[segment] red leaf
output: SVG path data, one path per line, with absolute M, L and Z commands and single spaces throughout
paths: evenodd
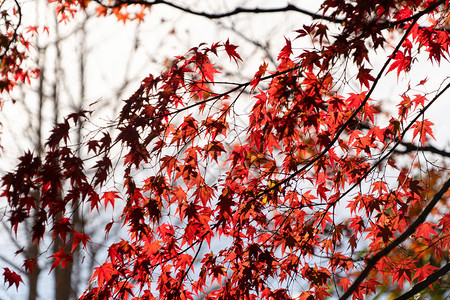
M 73 226 L 70 218 L 61 218 L 61 219 L 57 221 L 51 230 L 53 231 L 53 239 L 56 239 L 57 237 L 61 238 L 62 242 L 65 243 L 66 241 L 66 237 L 68 233 L 72 232 L 73 228 Z
M 265 61 L 259 68 L 258 70 L 255 74 L 251 82 L 250 81 L 251 88 L 252 86 L 252 91 L 254 90 L 261 80 L 262 76 L 264 76 L 265 73 L 267 69 L 268 65 Z
M 74 231 L 72 239 L 71 237 L 72 244 L 73 242 L 71 252 L 73 253 L 75 248 L 81 243 L 83 244 L 84 248 L 86 248 L 87 244 L 87 242 L 91 240 L 89 236 L 86 234 L 77 232 L 75 232 Z
M 419 137 L 422 144 L 423 147 L 427 139 L 427 135 L 433 137 L 431 138 L 436 139 L 434 138 L 431 126 L 435 125 L 433 123 L 427 119 L 423 120 L 425 121 L 416 121 L 412 127 L 410 128 L 414 129 L 413 136 L 413 141 L 419 133 Z
M 344 291 L 346 291 L 349 287 L 351 285 L 351 281 L 346 277 L 342 277 L 344 278 L 340 278 L 338 286 L 342 286 Z
M 99 267 L 96 267 L 94 272 L 90 280 L 90 282 L 95 281 L 97 278 L 98 286 L 102 286 L 105 281 L 108 282 L 117 271 L 116 271 L 111 263 L 106 263 Z
M 239 54 L 235 51 L 238 47 L 238 46 L 233 45 L 229 43 L 229 39 L 228 38 L 224 45 L 225 49 L 225 50 L 230 58 L 230 60 L 233 59 L 235 60 L 236 64 L 238 64 L 238 59 L 242 61 L 242 60 Z
M 55 258 L 55 260 L 52 265 L 49 273 L 55 268 L 60 265 L 61 265 L 61 268 L 65 268 L 66 267 L 68 263 L 72 263 L 73 261 L 72 255 L 69 254 L 64 252 L 64 249 L 61 247 L 59 247 L 59 252 L 56 253 L 51 256 L 51 257 Z
M 105 207 L 105 211 L 109 203 L 111 205 L 114 210 L 115 200 L 116 199 L 120 199 L 119 195 L 118 197 L 118 192 L 114 191 L 107 191 L 109 192 L 105 192 L 101 198 L 104 202 Z
M 102 186 L 106 181 L 108 177 L 109 171 L 112 166 L 112 163 L 109 157 L 105 155 L 102 159 L 97 161 L 93 168 L 96 169 L 95 180 L 94 184 Z
M 47 144 L 50 148 L 54 148 L 59 145 L 60 141 L 63 140 L 67 145 L 67 141 L 69 137 L 69 134 L 70 126 L 67 120 L 64 120 L 64 123 L 60 123 L 56 124 L 54 130 L 53 128 L 52 133 L 48 139 Z
M 283 59 L 287 59 L 289 58 L 292 53 L 293 55 L 291 41 L 286 38 L 285 37 L 286 44 L 282 49 L 277 58 L 277 60 Z
M 374 81 L 375 79 L 370 73 L 370 71 L 373 69 L 367 69 L 363 67 L 362 66 L 359 70 L 357 77 L 359 80 L 362 88 L 363 85 L 367 87 L 368 88 L 370 88 L 370 84 L 369 81 Z
M 411 280 L 412 268 L 409 266 L 405 266 L 404 268 L 400 268 L 395 272 L 393 272 L 392 278 L 394 282 L 397 282 L 403 290 L 404 279 L 405 280 L 406 279 L 410 284 Z
M 419 225 L 417 229 L 416 236 L 417 237 L 422 237 L 428 240 L 430 239 L 430 236 L 432 236 L 436 235 L 436 232 L 433 227 L 435 227 L 435 225 L 429 222 L 425 222 L 425 223 Z
M 23 266 L 26 272 L 31 272 L 29 273 L 33 272 L 34 267 L 37 266 L 37 259 L 26 259 L 24 262 Z
M 204 81 L 205 77 L 210 82 L 214 82 L 214 74 L 217 73 L 221 73 L 215 67 L 214 69 L 214 64 L 211 64 L 208 59 L 207 61 L 206 61 L 200 66 L 202 78 Z
M 425 266 L 417 268 L 413 278 L 414 279 L 418 278 L 418 281 L 421 281 L 425 279 L 430 275 L 436 270 L 440 268 L 430 265 L 430 263 L 427 263 Z
M 112 227 L 115 222 L 113 220 L 106 225 L 105 226 L 105 231 L 104 229 L 105 233 L 105 236 L 106 238 L 109 233 Z
M 415 96 L 415 97 L 412 101 L 415 105 L 414 109 L 415 108 L 416 109 L 418 105 L 424 106 L 424 102 L 428 99 L 425 96 L 418 94 L 413 96 Z
M 360 93 L 362 94 L 349 93 L 349 96 L 347 100 L 348 102 L 348 108 L 352 109 L 353 108 L 357 108 L 361 105 L 364 100 L 366 96 L 366 92 Z
M 388 72 L 392 72 L 390 71 L 397 69 L 397 77 L 399 77 L 400 72 L 403 71 L 409 71 L 409 70 L 411 66 L 411 57 L 409 56 L 405 56 L 402 51 L 398 51 L 394 59 L 394 61 L 391 65 L 388 71 Z
M 15 288 L 18 289 L 20 282 L 24 283 L 20 275 L 19 276 L 16 272 L 12 271 L 8 268 L 4 268 L 4 272 L 3 274 L 5 283 L 8 283 L 8 288 L 12 286 L 13 284 L 17 287 Z
M 38 33 L 38 28 L 40 27 L 36 26 L 27 26 L 26 28 L 26 32 L 29 33 L 31 33 L 33 35 Z

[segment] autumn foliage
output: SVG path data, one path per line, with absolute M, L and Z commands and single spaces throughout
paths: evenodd
M 450 222 L 448 195 L 450 180 L 445 165 L 445 153 L 430 145 L 434 139 L 432 121 L 427 118 L 427 110 L 440 99 L 450 85 L 447 80 L 433 93 L 417 92 L 428 81 L 411 77 L 416 63 L 426 55 L 427 62 L 436 66 L 449 58 L 448 1 L 359 1 L 325 0 L 317 20 L 296 30 L 296 40 L 313 41 L 313 47 L 295 50 L 287 37 L 274 68 L 263 62 L 247 82 L 227 84 L 218 67 L 221 63 L 238 66 L 245 63 L 237 46 L 228 41 L 200 45 L 177 57 L 164 73 L 144 78 L 138 90 L 126 100 L 114 124 L 115 132 L 101 130 L 83 145 L 73 146 L 70 140 L 71 130 L 81 119 L 89 121 L 90 111 L 75 112 L 55 126 L 47 141 L 45 154 L 42 158 L 30 152 L 24 154 L 16 168 L 2 178 L 2 195 L 8 199 L 8 216 L 11 228 L 16 231 L 26 219 L 33 219 L 32 239 L 38 244 L 48 234 L 65 242 L 59 253 L 52 255 L 52 269 L 70 263 L 73 252 L 91 242 L 89 235 L 74 230 L 70 215 L 73 210 L 82 209 L 101 214 L 106 207 L 119 211 L 118 217 L 105 225 L 104 232 L 121 227 L 128 233 L 126 237 L 108 246 L 107 260 L 94 269 L 89 287 L 79 299 L 194 299 L 203 295 L 208 299 L 323 299 L 329 296 L 358 299 L 377 293 L 378 287 L 391 286 L 404 290 L 424 282 L 425 287 L 435 282 L 430 276 L 447 272 L 449 268 Z M 392 74 L 399 80 L 411 80 L 406 91 L 397 97 L 397 111 L 389 114 L 381 101 L 373 97 L 381 79 Z M 144 18 L 145 3 L 132 13 L 133 1 L 98 6 L 99 15 L 116 14 L 120 21 Z M 87 6 L 88 2 L 58 0 L 58 11 L 65 17 Z M 414 158 L 418 152 L 433 152 L 440 160 L 424 174 L 424 162 Z M 6 267 L 3 274 L 8 285 L 20 285 L 21 277 Z M 89 160 L 80 159 L 78 146 L 90 154 Z M 34 264 L 26 260 L 24 268 L 31 272 Z M 373 67 L 374 60 L 384 60 L 380 67 Z
M 36 78 L 39 72 L 36 68 L 29 66 L 25 63 L 29 49 L 31 45 L 28 39 L 30 35 L 34 34 L 38 29 L 34 27 L 28 27 L 23 33 L 21 26 L 22 18 L 20 5 L 12 1 L 9 3 L 2 3 L 0 10 L 0 24 L 1 28 L 0 37 L 0 94 L 11 92 L 14 87 L 19 83 L 30 83 L 30 79 Z

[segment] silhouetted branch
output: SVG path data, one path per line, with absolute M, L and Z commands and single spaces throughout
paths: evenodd
M 394 299 L 396 300 L 406 300 L 413 296 L 417 294 L 428 286 L 436 281 L 442 276 L 450 272 L 450 263 L 448 263 L 440 269 L 428 276 L 427 278 L 413 286 L 413 288 L 408 291 L 408 292 L 397 298 Z
M 218 13 L 210 13 L 202 11 L 197 11 L 190 8 L 184 7 L 168 1 L 163 0 L 147 1 L 142 0 L 134 1 L 135 0 L 127 1 L 117 1 L 112 5 L 107 5 L 98 0 L 96 2 L 105 7 L 111 8 L 120 6 L 124 4 L 128 5 L 139 4 L 139 5 L 152 6 L 160 4 L 168 6 L 192 15 L 200 16 L 205 17 L 209 19 L 217 19 L 224 18 L 240 14 L 262 14 L 266 13 L 287 12 L 298 12 L 308 16 L 314 19 L 319 19 L 339 23 L 345 20 L 341 19 L 338 19 L 334 17 L 327 16 L 317 13 L 312 12 L 299 7 L 292 4 L 288 4 L 284 7 L 270 8 L 249 8 L 237 7 L 232 10 L 226 12 Z
M 22 14 L 21 7 L 17 0 L 14 0 L 15 3 L 17 8 L 18 22 L 15 27 L 14 30 L 13 34 L 5 48 L 3 52 L 0 56 L 0 61 L 2 61 L 5 55 L 6 55 L 10 48 L 12 43 L 16 41 L 17 37 L 17 32 L 21 24 L 22 18 Z
M 368 259 L 367 265 L 349 288 L 343 295 L 340 299 L 341 300 L 347 299 L 359 286 L 369 274 L 370 272 L 376 265 L 380 259 L 388 255 L 392 250 L 398 246 L 410 236 L 414 233 L 418 226 L 424 222 L 431 211 L 447 191 L 450 187 L 450 179 L 448 179 L 437 193 L 433 197 L 432 199 L 422 212 L 417 218 L 403 233 L 384 248 L 375 254 L 372 258 Z
M 270 8 L 256 8 L 258 7 L 251 8 L 237 7 L 230 11 L 219 13 L 211 13 L 203 11 L 197 11 L 190 8 L 181 6 L 177 4 L 164 0 L 144 1 L 146 0 L 127 0 L 123 1 L 119 0 L 112 4 L 106 4 L 99 0 L 93 0 L 103 6 L 109 8 L 119 7 L 123 5 L 137 5 L 153 6 L 162 4 L 171 7 L 189 14 L 204 17 L 210 19 L 219 19 L 241 14 L 262 14 L 282 12 L 297 12 L 310 17 L 314 20 L 323 20 L 334 23 L 341 24 L 347 20 L 342 18 L 337 18 L 334 16 L 325 15 L 320 13 L 307 10 L 292 4 L 288 4 L 282 7 Z M 431 11 L 446 1 L 440 0 L 431 5 L 426 9 L 410 17 L 396 21 L 384 21 L 377 24 L 381 29 L 393 28 L 399 26 L 415 19 L 418 15 L 422 15 Z M 450 31 L 447 29 L 441 29 L 445 31 Z
M 450 157 L 450 152 L 449 152 L 442 150 L 430 145 L 422 146 L 415 145 L 411 143 L 405 142 L 403 142 L 399 143 L 407 149 L 402 150 L 396 149 L 393 151 L 396 153 L 407 153 L 421 151 L 425 151 L 433 153 L 438 154 L 445 157 Z

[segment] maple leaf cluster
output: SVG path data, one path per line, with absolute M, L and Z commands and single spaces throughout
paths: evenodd
M 39 70 L 33 67 L 27 66 L 26 61 L 30 49 L 31 43 L 27 38 L 39 29 L 36 27 L 27 27 L 25 34 L 21 26 L 22 18 L 21 7 L 17 2 L 3 5 L 0 10 L 0 24 L 1 28 L 0 35 L 0 94 L 4 95 L 10 93 L 17 84 L 22 83 L 30 84 L 30 80 L 39 76 Z M 3 104 L 4 99 L 0 99 L 0 105 Z
M 413 172 L 399 163 L 396 151 L 409 133 L 425 147 L 433 136 L 432 122 L 424 117 L 426 111 L 450 86 L 446 85 L 437 95 L 403 93 L 398 109 L 385 123 L 377 122 L 383 108 L 372 96 L 382 76 L 395 70 L 398 78 L 410 72 L 416 59 L 414 48 L 426 51 L 432 64 L 448 58 L 449 33 L 443 26 L 448 3 L 444 1 L 363 1 L 325 0 L 321 11 L 330 20 L 343 20 L 338 29 L 326 26 L 323 20 L 298 29 L 297 39 L 312 37 L 315 47 L 305 50 L 295 50 L 287 38 L 273 70 L 263 62 L 251 80 L 230 87 L 215 79 L 220 73 L 216 62 L 222 55 L 237 65 L 243 60 L 231 41 L 195 47 L 176 59 L 160 76 L 149 75 L 125 103 L 115 124 L 118 134 L 113 137 L 105 130 L 100 138 L 91 140 L 84 145 L 95 161 L 92 176 L 76 151 L 69 145 L 71 128 L 82 118 L 88 120 L 89 112 L 83 111 L 70 115 L 54 128 L 47 142 L 47 152 L 42 159 L 29 152 L 22 156 L 16 169 L 2 177 L 2 195 L 8 199 L 9 220 L 14 231 L 28 218 L 33 222 L 32 237 L 39 244 L 47 231 L 64 241 L 60 251 L 54 254 L 52 268 L 69 264 L 75 248 L 88 245 L 90 237 L 74 230 L 69 216 L 76 203 L 88 203 L 93 213 L 101 206 L 121 209 L 119 221 L 128 232 L 128 237 L 109 245 L 107 260 L 94 270 L 90 286 L 80 299 L 192 299 L 202 295 L 209 299 L 324 299 L 332 294 L 361 299 L 377 292 L 377 287 L 395 284 L 402 288 L 427 279 L 449 258 L 448 171 L 438 179 L 430 173 L 431 185 L 415 178 Z M 371 55 L 390 43 L 384 35 L 389 29 L 401 35 L 379 71 L 369 69 Z M 114 147 L 120 147 L 124 166 L 123 189 L 108 186 L 109 175 L 113 172 Z M 351 66 L 359 69 L 354 78 L 361 89 L 348 93 L 338 87 L 344 82 L 338 66 Z M 9 285 L 20 285 L 20 276 L 6 269 L 4 275 Z M 241 106 L 244 91 L 250 91 L 251 111 L 244 112 Z M 76 1 L 61 1 L 62 11 L 72 9 Z M 394 172 L 396 180 L 387 180 L 385 170 Z M 418 26 L 421 17 L 428 17 L 429 24 Z M 437 257 L 433 265 L 425 261 L 431 255 Z M 112 230 L 109 222 L 104 231 Z

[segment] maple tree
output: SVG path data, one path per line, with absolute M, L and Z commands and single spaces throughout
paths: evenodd
M 11 228 L 16 231 L 22 222 L 33 217 L 32 238 L 38 244 L 47 231 L 64 242 L 53 256 L 52 268 L 69 264 L 75 247 L 85 248 L 91 238 L 82 230 L 76 231 L 66 216 L 87 206 L 94 215 L 104 208 L 120 209 L 120 216 L 104 226 L 105 234 L 120 226 L 127 230 L 127 237 L 109 246 L 107 260 L 94 269 L 89 287 L 79 299 L 191 299 L 202 296 L 211 299 L 321 299 L 333 295 L 345 300 L 350 297 L 361 299 L 376 293 L 378 287 L 389 285 L 408 290 L 398 299 L 407 299 L 435 282 L 449 271 L 449 175 L 446 163 L 449 153 L 430 144 L 433 139 L 433 121 L 427 118 L 427 111 L 439 101 L 450 86 L 445 79 L 433 93 L 417 91 L 429 85 L 427 78 L 416 82 L 412 75 L 418 62 L 424 59 L 437 68 L 449 58 L 448 1 L 359 1 L 325 0 L 318 14 L 309 15 L 317 20 L 296 30 L 296 40 L 312 40 L 312 47 L 297 49 L 287 37 L 273 70 L 264 61 L 250 80 L 239 83 L 227 81 L 218 66 L 227 63 L 237 65 L 244 63 L 237 46 L 228 41 L 200 45 L 179 56 L 160 76 L 148 75 L 134 94 L 126 100 L 114 125 L 117 135 L 100 129 L 93 139 L 74 147 L 71 143 L 72 130 L 80 121 L 89 122 L 90 111 L 84 110 L 70 114 L 51 131 L 43 158 L 28 152 L 21 157 L 16 169 L 3 177 L 3 196 L 8 199 Z M 141 20 L 150 6 L 162 4 L 210 18 L 219 18 L 253 11 L 241 8 L 222 14 L 199 13 L 165 1 L 121 1 L 105 3 L 96 1 L 98 15 L 115 14 L 120 21 Z M 384 76 L 393 76 L 411 81 L 400 95 L 396 112 L 392 113 L 374 96 Z M 87 6 L 88 2 L 59 0 L 57 9 L 63 20 Z M 9 285 L 20 285 L 21 276 L 6 268 L 3 276 Z M 291 10 L 308 14 L 305 10 L 289 5 L 279 9 L 253 9 L 259 13 Z M 381 66 L 371 66 L 379 53 L 387 53 Z M 80 146 L 92 155 L 89 159 L 80 159 L 78 150 Z M 120 184 L 109 182 L 113 175 L 123 178 Z M 24 269 L 32 271 L 33 263 L 25 260 Z M 118 152 L 123 169 L 113 162 Z M 430 161 L 425 152 L 438 156 L 437 161 Z M 38 200 L 31 191 L 40 191 Z

